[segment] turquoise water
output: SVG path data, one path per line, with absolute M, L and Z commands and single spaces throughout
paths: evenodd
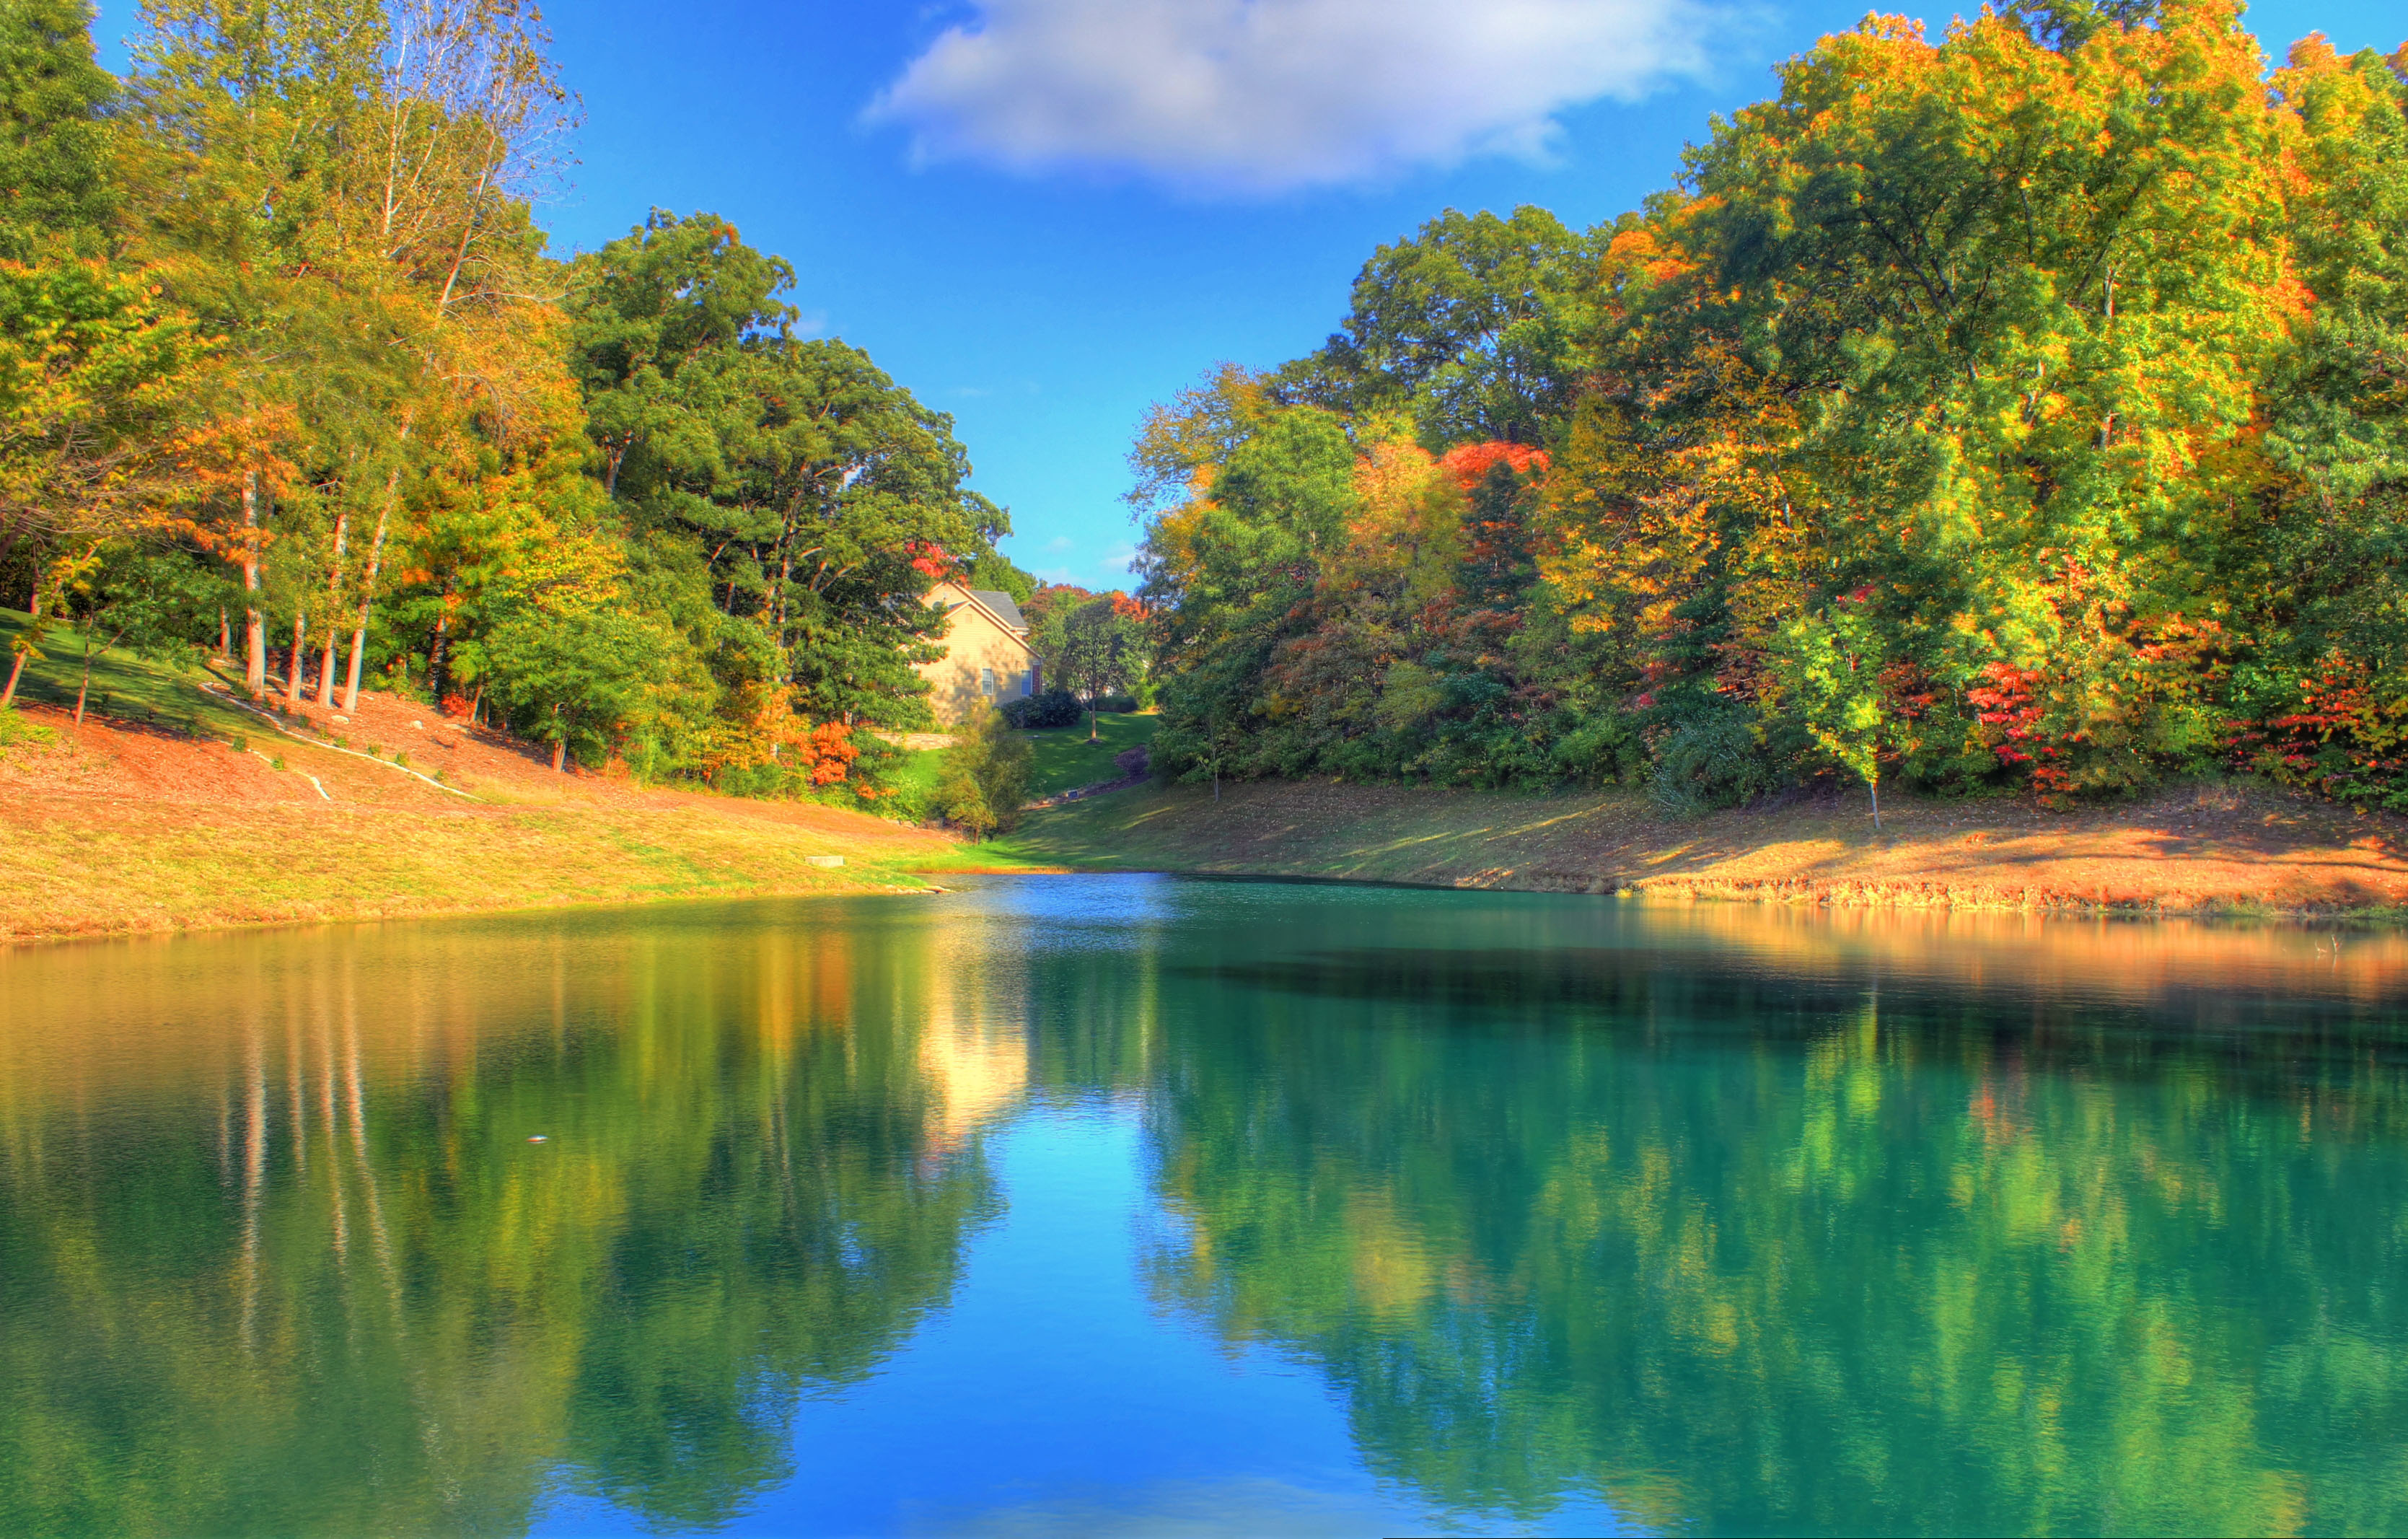
M 534 916 L 32 950 L 0 956 L 0 1532 L 136 1533 L 798 1532 L 2401 1532 L 2408 1517 L 2408 943 L 2392 935 L 1641 906 L 1597 899 L 1084 877 L 987 880 L 967 892 Z

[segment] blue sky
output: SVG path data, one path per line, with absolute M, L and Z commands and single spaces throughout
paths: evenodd
M 1265 367 L 1313 348 L 1342 316 L 1349 282 L 1369 252 L 1442 209 L 1542 204 L 1575 224 L 1609 218 L 1672 180 L 1683 144 L 1704 136 L 1709 116 L 1769 93 L 1770 65 L 1863 15 L 1862 5 L 1776 0 L 975 0 L 932 5 L 757 0 L 555 0 L 548 8 L 565 77 L 585 105 L 573 187 L 540 213 L 563 253 L 621 236 L 652 207 L 718 212 L 798 269 L 795 301 L 816 329 L 857 343 L 925 402 L 954 414 L 981 488 L 1013 511 L 1012 557 L 1043 576 L 1095 586 L 1119 583 L 1136 532 L 1121 504 L 1126 446 L 1142 411 L 1223 359 Z M 2311 29 L 2344 49 L 2399 46 L 2408 23 L 2395 0 L 2284 0 L 2253 7 L 2249 21 L 2272 54 Z M 107 0 L 98 29 L 105 61 L 121 66 L 132 0 Z

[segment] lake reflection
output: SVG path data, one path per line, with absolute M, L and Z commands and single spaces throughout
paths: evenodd
M 0 956 L 0 1530 L 10 1532 L 1187 1532 L 1358 1533 L 1425 1530 L 2398 1532 L 2408 1527 L 2407 942 L 2395 935 L 1643 907 L 1605 899 L 1100 878 L 994 880 L 964 894 L 674 908 L 36 950 Z

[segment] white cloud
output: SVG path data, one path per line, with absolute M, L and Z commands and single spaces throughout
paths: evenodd
M 948 28 L 867 108 L 867 119 L 909 126 L 917 158 L 974 160 L 1025 173 L 1074 166 L 1130 170 L 1188 188 L 1257 193 L 1357 180 L 1483 153 L 1541 154 L 1551 141 L 1557 110 L 1600 97 L 1636 98 L 1670 77 L 1698 73 L 1705 62 L 1704 37 L 1724 18 L 1716 0 L 975 0 L 975 17 Z
M 1076 541 L 1067 536 L 1055 536 L 1047 542 L 1046 550 L 1056 553 L 1074 548 Z

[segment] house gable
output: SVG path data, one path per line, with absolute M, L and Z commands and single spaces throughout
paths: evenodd
M 930 705 L 939 723 L 956 725 L 985 706 L 1021 698 L 1041 690 L 1041 668 L 1025 637 L 1016 606 L 1005 594 L 987 595 L 945 582 L 932 590 L 927 601 L 945 609 L 950 622 L 941 642 L 947 654 L 933 662 L 915 665 L 915 670 L 931 684 Z

